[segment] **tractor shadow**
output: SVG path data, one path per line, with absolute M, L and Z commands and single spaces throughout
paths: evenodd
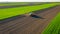
M 30 15 L 30 17 L 35 18 L 44 19 L 46 19 L 40 16 L 34 15 Z

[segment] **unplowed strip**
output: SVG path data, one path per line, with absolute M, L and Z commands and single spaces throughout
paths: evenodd
M 0 25 L 0 34 L 41 34 L 41 33 L 44 29 L 49 23 L 56 15 L 60 10 L 60 6 L 56 6 L 58 7 L 53 8 L 43 12 L 44 13 L 41 13 L 35 14 L 42 17 L 46 19 L 41 19 L 29 17 L 25 17 L 14 20 L 10 21 L 11 22 L 5 23 Z

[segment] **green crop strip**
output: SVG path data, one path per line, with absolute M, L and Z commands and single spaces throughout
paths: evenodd
M 55 5 L 59 5 L 55 3 L 50 3 L 52 4 L 46 4 L 40 5 L 32 6 L 20 7 L 12 8 L 0 9 L 0 20 L 3 19 L 14 16 L 23 14 L 34 11 L 43 9 L 55 6 Z
M 7 2 L 9 3 L 0 3 L 0 6 L 8 6 L 19 5 L 28 5 L 32 3 L 30 2 L 9 2 L 11 3 Z M 42 3 L 36 2 L 34 3 L 31 4 L 42 4 Z M 43 3 L 43 4 L 44 4 L 45 3 Z
M 23 5 L 28 4 L 30 3 L 24 2 L 13 2 L 15 3 L 10 2 L 12 3 L 0 3 L 0 6 L 7 6 L 18 5 Z
M 60 12 L 51 22 L 48 26 L 42 33 L 43 34 L 60 34 Z

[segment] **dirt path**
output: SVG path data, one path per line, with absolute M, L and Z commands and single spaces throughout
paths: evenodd
M 5 23 L 0 25 L 0 34 L 41 34 L 41 33 L 51 20 L 51 19 L 55 17 L 56 15 L 60 10 L 60 6 L 56 6 L 58 7 L 53 8 L 43 12 L 44 13 L 39 13 L 36 15 L 41 16 L 46 19 L 38 19 L 30 17 L 25 17 L 14 20 L 10 21 L 11 22 Z

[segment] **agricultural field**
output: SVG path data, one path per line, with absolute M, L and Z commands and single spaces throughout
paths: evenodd
M 58 3 L 49 3 L 47 4 L 40 5 L 32 6 L 21 7 L 11 8 L 6 9 L 8 8 L 4 9 L 0 9 L 0 20 L 3 19 L 14 16 L 23 14 L 34 11 L 43 9 L 51 7 L 58 5 Z
M 57 15 L 51 22 L 44 31 L 43 34 L 60 34 L 60 13 L 57 14 Z
M 0 3 L 0 6 L 7 6 L 18 5 L 24 5 L 35 4 L 42 4 L 42 2 L 3 2 L 5 3 Z
M 19 3 L 21 2 L 11 2 L 7 3 L 9 2 L 3 2 L 5 3 L 0 3 L 0 6 L 8 6 L 17 5 L 21 5 L 28 4 L 30 3 L 23 2 Z
M 15 2 L 9 3 L 11 2 L 7 3 L 0 3 L 0 34 L 60 34 L 60 2 L 50 2 L 52 3 L 45 2 L 47 3 L 43 2 L 45 3 L 41 2 L 40 3 L 38 2 L 30 2 L 32 3 L 28 2 L 30 3 L 25 2 L 27 3 L 24 2 L 20 3 L 22 2 L 13 3 Z M 31 11 L 32 15 L 29 15 Z M 22 5 L 23 5 L 23 6 L 22 7 Z M 26 5 L 26 6 L 25 7 L 25 5 Z M 18 7 L 17 8 L 17 6 L 18 6 Z M 38 18 L 37 19 L 37 17 L 38 17 Z
M 47 4 L 44 2 L 3 2 L 5 3 L 0 3 L 0 6 L 7 6 L 18 5 L 24 5 L 35 4 Z M 47 1 L 47 3 L 48 3 L 48 2 Z M 60 4 L 60 3 L 59 2 L 59 4 Z

